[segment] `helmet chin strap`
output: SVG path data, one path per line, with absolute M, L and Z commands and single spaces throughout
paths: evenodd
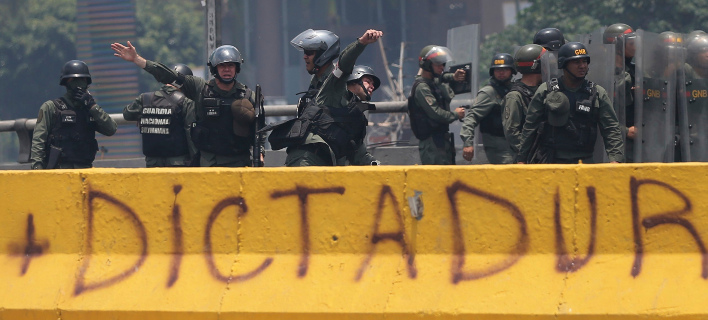
M 227 80 L 222 78 L 218 73 L 215 76 L 219 81 L 225 84 L 229 84 L 235 81 L 236 77 L 233 77 Z
M 360 77 L 360 79 L 357 82 L 361 87 L 365 95 L 365 101 L 370 101 L 371 99 L 371 97 L 367 90 L 363 84 L 363 82 Z

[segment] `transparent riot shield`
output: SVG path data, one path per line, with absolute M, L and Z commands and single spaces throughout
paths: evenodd
M 673 162 L 676 130 L 676 111 L 677 75 L 679 68 L 683 66 L 682 47 L 675 42 L 668 41 L 659 35 L 655 33 L 638 30 L 636 40 L 636 55 L 635 120 L 636 136 L 634 146 L 634 162 Z
M 605 44 L 603 41 L 603 34 L 604 28 L 601 28 L 584 37 L 580 37 L 581 41 L 585 46 L 590 57 L 591 61 L 586 79 L 605 89 L 609 97 L 614 97 L 615 91 L 615 87 L 614 83 L 615 79 L 615 44 Z M 594 159 L 595 163 L 608 162 L 610 161 L 605 149 L 602 137 L 598 130 L 597 142 L 595 144 Z
M 457 94 L 454 99 L 455 101 L 462 100 L 466 100 L 470 102 L 462 105 L 470 105 L 479 88 L 478 80 L 478 76 L 479 37 L 480 28 L 478 24 L 472 24 L 453 28 L 448 30 L 447 35 L 447 47 L 450 49 L 453 60 L 449 65 L 469 65 L 471 70 L 470 85 L 471 92 L 467 93 Z M 450 131 L 455 133 L 455 145 L 457 149 L 462 149 L 463 143 L 459 135 L 461 128 L 461 122 L 455 122 L 450 125 Z M 478 150 L 483 151 L 481 137 L 478 127 L 475 133 L 475 142 L 474 140 L 475 152 L 473 162 L 481 161 L 478 157 Z M 457 163 L 462 163 L 462 159 L 460 158 Z M 457 155 L 461 157 L 461 152 L 457 152 Z
M 542 77 L 542 81 L 547 82 L 554 78 L 560 78 L 562 74 L 561 70 L 558 69 L 558 59 L 557 52 L 550 51 L 546 51 L 546 53 L 541 57 Z
M 708 61 L 700 61 L 701 59 L 708 60 L 708 57 L 691 57 L 690 54 L 687 58 L 688 62 L 679 74 L 680 85 L 679 88 L 679 108 L 680 142 L 682 161 L 704 162 L 708 161 L 708 79 L 699 76 L 698 68 L 701 74 L 708 74 Z

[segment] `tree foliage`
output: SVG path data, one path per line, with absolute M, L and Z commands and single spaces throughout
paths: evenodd
M 636 29 L 642 29 L 654 32 L 672 31 L 686 33 L 694 30 L 706 28 L 705 22 L 708 17 L 708 0 L 684 0 L 680 1 L 668 0 L 569 0 L 565 1 L 543 0 L 531 0 L 532 5 L 521 12 L 517 18 L 517 24 L 509 26 L 501 32 L 487 36 L 480 49 L 480 78 L 484 79 L 489 76 L 487 71 L 494 53 L 499 52 L 513 53 L 515 48 L 532 42 L 534 34 L 542 28 L 555 27 L 562 31 L 567 41 L 575 41 L 578 34 L 587 34 L 602 26 L 606 26 L 616 23 L 625 23 Z
M 186 64 L 191 67 L 202 66 L 206 65 L 206 55 L 204 51 L 205 46 L 204 11 L 199 1 L 189 0 L 174 0 L 170 1 L 150 0 L 142 0 L 136 2 L 137 31 L 138 41 L 134 44 L 141 55 L 148 59 L 161 62 L 168 66 L 180 63 Z M 143 92 L 160 87 L 151 75 L 141 72 L 140 88 Z

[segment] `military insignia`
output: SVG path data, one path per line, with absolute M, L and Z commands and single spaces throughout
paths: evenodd
M 38 123 L 42 121 L 43 117 L 43 112 L 41 111 L 38 113 L 37 120 Z
M 425 101 L 426 99 L 426 101 L 429 105 L 433 105 L 435 102 L 435 101 L 434 97 L 430 96 L 426 96 Z
M 510 117 L 510 108 L 504 107 L 504 115 L 506 119 L 509 119 Z

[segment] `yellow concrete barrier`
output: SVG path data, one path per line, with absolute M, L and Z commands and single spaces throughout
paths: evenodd
M 708 235 L 708 202 L 705 164 L 648 164 L 642 165 L 493 166 L 265 169 L 107 169 L 0 172 L 0 319 L 408 319 L 431 318 L 492 319 L 708 319 L 708 255 L 705 242 Z M 411 215 L 422 210 L 419 221 Z

